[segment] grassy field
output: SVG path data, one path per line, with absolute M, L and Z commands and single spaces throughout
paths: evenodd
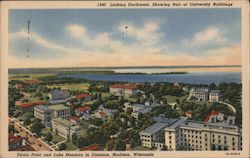
M 55 145 L 57 143 L 65 140 L 66 139 L 58 135 L 53 135 L 53 137 L 52 141 Z
M 130 150 L 137 151 L 148 151 L 152 149 L 145 147 L 141 146 L 137 146 L 134 148 Z
M 51 132 L 51 128 L 44 128 L 44 130 L 43 128 L 41 132 L 43 136 L 46 136 L 47 133 Z
M 55 85 L 49 85 L 48 88 L 57 88 L 59 87 L 66 90 L 77 90 L 81 91 L 88 92 L 88 90 L 89 84 L 87 83 L 75 83 L 73 84 L 58 84 L 54 86 Z
M 167 95 L 165 96 L 163 96 L 163 98 L 167 98 L 167 102 L 170 103 L 175 103 L 176 102 L 176 98 L 177 98 L 181 101 L 179 102 L 183 101 L 183 100 L 188 98 L 188 95 L 183 96 L 179 97 Z
M 54 76 L 57 74 L 10 74 L 9 76 L 9 80 L 30 80 L 42 78 L 43 77 Z
M 77 147 L 71 142 L 65 142 L 66 146 L 67 146 L 66 151 L 72 151 L 77 149 Z
M 136 102 L 137 100 L 137 98 L 133 98 L 128 96 L 124 96 L 124 100 L 125 99 L 131 102 Z

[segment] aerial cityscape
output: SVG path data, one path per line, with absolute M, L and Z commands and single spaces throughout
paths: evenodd
M 9 18 L 9 65 L 8 100 L 9 130 L 8 137 L 9 151 L 155 151 L 189 151 L 242 150 L 242 98 L 240 30 L 240 11 L 236 9 L 227 9 L 223 10 L 213 9 L 177 10 L 132 10 L 129 16 L 126 10 L 71 10 L 11 10 Z M 188 20 L 192 24 L 185 24 Z

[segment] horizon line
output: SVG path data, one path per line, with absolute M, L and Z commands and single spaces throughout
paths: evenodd
M 158 68 L 212 68 L 229 67 L 242 67 L 242 65 L 181 65 L 183 66 L 179 65 L 181 66 L 98 66 L 94 67 L 96 66 L 76 67 L 45 67 L 29 68 L 24 68 L 26 67 L 20 68 L 7 68 L 10 69 L 72 69 L 81 68 L 98 69 L 115 69 L 116 68 L 120 69 L 124 69 L 128 68 L 132 69 L 145 68 L 143 69 Z

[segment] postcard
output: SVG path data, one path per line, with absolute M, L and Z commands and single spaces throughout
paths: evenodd
M 164 1 L 27 1 L 1 1 L 1 122 L 0 157 L 4 158 L 71 157 L 115 158 L 120 157 L 128 158 L 167 157 L 229 157 L 246 158 L 250 156 L 249 135 L 249 5 L 248 0 L 236 1 Z

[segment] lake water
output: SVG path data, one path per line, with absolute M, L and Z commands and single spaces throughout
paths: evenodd
M 190 72 L 187 74 L 170 74 L 172 75 L 166 74 L 134 74 L 130 75 L 124 74 L 80 74 L 64 75 L 60 77 L 64 77 L 79 78 L 98 81 L 109 81 L 130 82 L 177 82 L 181 83 L 198 84 L 208 84 L 215 83 L 228 82 L 232 82 L 241 83 L 241 72 Z

